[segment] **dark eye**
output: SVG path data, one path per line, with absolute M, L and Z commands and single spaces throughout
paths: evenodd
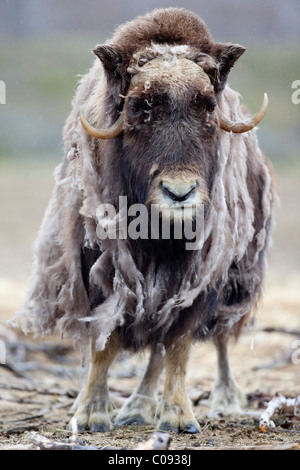
M 138 105 L 130 105 L 129 109 L 131 114 L 135 116 L 139 114 L 142 110 Z
M 208 113 L 212 114 L 215 110 L 215 105 L 208 105 L 207 108 Z

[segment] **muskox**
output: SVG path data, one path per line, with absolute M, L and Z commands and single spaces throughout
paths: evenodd
M 116 417 L 115 424 L 150 423 L 157 417 L 159 429 L 194 433 L 200 430 L 185 389 L 185 378 L 190 347 L 193 342 L 212 338 L 217 349 L 218 371 L 212 399 L 212 411 L 227 413 L 237 412 L 243 403 L 243 397 L 231 373 L 227 353 L 227 341 L 230 334 L 237 335 L 260 297 L 265 268 L 266 249 L 269 243 L 275 193 L 271 166 L 258 145 L 255 128 L 265 115 L 267 104 L 266 95 L 259 112 L 252 117 L 241 103 L 239 94 L 226 84 L 229 72 L 246 48 L 239 45 L 215 42 L 203 21 L 196 15 L 183 9 L 170 8 L 156 10 L 119 27 L 107 44 L 95 46 L 96 59 L 90 70 L 80 81 L 64 131 L 64 159 L 55 172 L 56 185 L 35 245 L 35 264 L 25 309 L 26 325 L 40 334 L 53 333 L 58 327 L 63 336 L 73 336 L 76 345 L 89 351 L 89 368 L 85 383 L 74 405 L 74 411 L 79 429 L 103 432 L 111 428 L 109 413 L 111 406 L 107 382 L 109 367 L 120 350 L 135 352 L 145 348 L 150 350 L 149 364 L 141 383 Z M 149 211 L 154 205 L 159 213 L 158 222 L 170 221 L 169 237 L 164 237 L 160 228 L 149 235 L 149 220 L 135 220 L 136 236 L 123 235 L 134 219 L 134 209 L 137 205 Z M 174 227 L 182 226 L 189 221 L 194 238 L 176 236 Z M 157 384 L 165 367 L 165 382 L 162 398 L 156 407 Z M 201 207 L 201 238 L 196 235 L 197 207 Z M 128 215 L 120 208 L 120 197 L 127 200 Z M 192 249 L 187 249 L 187 241 L 194 242 Z

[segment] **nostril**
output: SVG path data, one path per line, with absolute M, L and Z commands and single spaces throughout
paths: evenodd
M 190 187 L 189 188 L 187 192 L 180 191 L 171 188 L 164 183 L 162 181 L 162 187 L 164 192 L 173 200 L 177 202 L 181 202 L 187 200 L 196 188 L 196 184 L 195 184 Z

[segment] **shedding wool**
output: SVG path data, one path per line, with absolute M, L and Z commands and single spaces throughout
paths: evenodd
M 130 240 L 121 238 L 98 240 L 96 226 L 109 223 L 107 217 L 101 219 L 97 210 L 101 204 L 116 201 L 111 193 L 118 192 L 118 177 L 114 189 L 111 185 L 114 168 L 112 162 L 120 144 L 93 138 L 83 128 L 79 118 L 80 109 L 84 108 L 88 120 L 104 128 L 111 126 L 119 116 L 123 96 L 127 96 L 125 78 L 118 83 L 113 77 L 110 84 L 104 67 L 97 58 L 89 72 L 81 79 L 73 103 L 73 108 L 64 128 L 64 159 L 55 171 L 55 187 L 34 247 L 34 263 L 31 281 L 23 311 L 18 313 L 16 318 L 26 332 L 32 331 L 38 335 L 52 334 L 59 330 L 63 336 L 72 336 L 76 344 L 86 344 L 90 337 L 96 338 L 96 349 L 103 350 L 113 330 L 124 328 L 124 336 L 132 330 L 136 349 L 149 345 L 166 337 L 177 337 L 191 333 L 197 339 L 204 339 L 231 329 L 238 325 L 257 303 L 261 291 L 265 260 L 264 254 L 269 243 L 272 212 L 275 197 L 272 171 L 258 144 L 255 129 L 241 135 L 219 130 L 217 155 L 205 218 L 204 235 L 201 246 L 188 255 L 190 259 L 186 264 L 175 261 L 174 282 L 165 264 L 154 259 L 146 263 L 141 261 L 134 244 Z M 158 44 L 153 17 L 149 14 L 146 20 L 138 19 L 120 28 L 108 45 L 116 47 L 126 56 L 122 65 L 129 78 L 143 69 L 143 64 L 166 55 L 169 61 L 186 58 L 200 64 L 211 64 L 212 39 L 204 27 L 193 18 L 191 29 L 187 30 L 185 39 L 175 38 L 170 45 Z M 246 121 L 249 117 L 248 112 L 241 103 L 239 94 L 225 84 L 219 95 L 219 108 L 233 121 Z M 97 254 L 89 266 L 88 282 L 102 299 L 92 305 L 83 274 L 82 257 L 85 249 Z M 251 185 L 251 177 L 259 179 L 260 201 L 256 202 L 258 186 Z M 119 225 L 122 215 L 118 213 L 110 223 Z M 111 140 L 118 142 L 127 137 L 122 135 Z M 130 339 L 124 340 L 125 347 L 131 347 Z M 151 93 L 152 82 L 143 91 Z M 153 111 L 151 107 L 148 118 L 150 126 Z M 199 38 L 199 27 L 202 33 L 202 44 Z M 246 294 L 239 298 L 240 289 Z M 257 218 L 257 204 L 261 214 Z M 129 127 L 123 132 L 134 132 Z M 233 301 L 233 291 L 238 299 Z M 122 69 L 118 73 L 124 77 Z

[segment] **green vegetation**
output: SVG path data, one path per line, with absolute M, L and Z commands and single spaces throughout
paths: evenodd
M 300 105 L 293 104 L 291 98 L 294 90 L 290 87 L 294 81 L 300 78 L 299 49 L 294 46 L 281 48 L 277 46 L 270 48 L 259 48 L 253 46 L 244 54 L 231 73 L 230 82 L 231 86 L 240 91 L 246 104 L 253 113 L 260 107 L 264 91 L 268 93 L 269 101 L 269 106 L 267 114 L 260 126 L 259 139 L 265 152 L 275 163 L 280 165 L 285 163 L 299 160 L 300 129 Z

